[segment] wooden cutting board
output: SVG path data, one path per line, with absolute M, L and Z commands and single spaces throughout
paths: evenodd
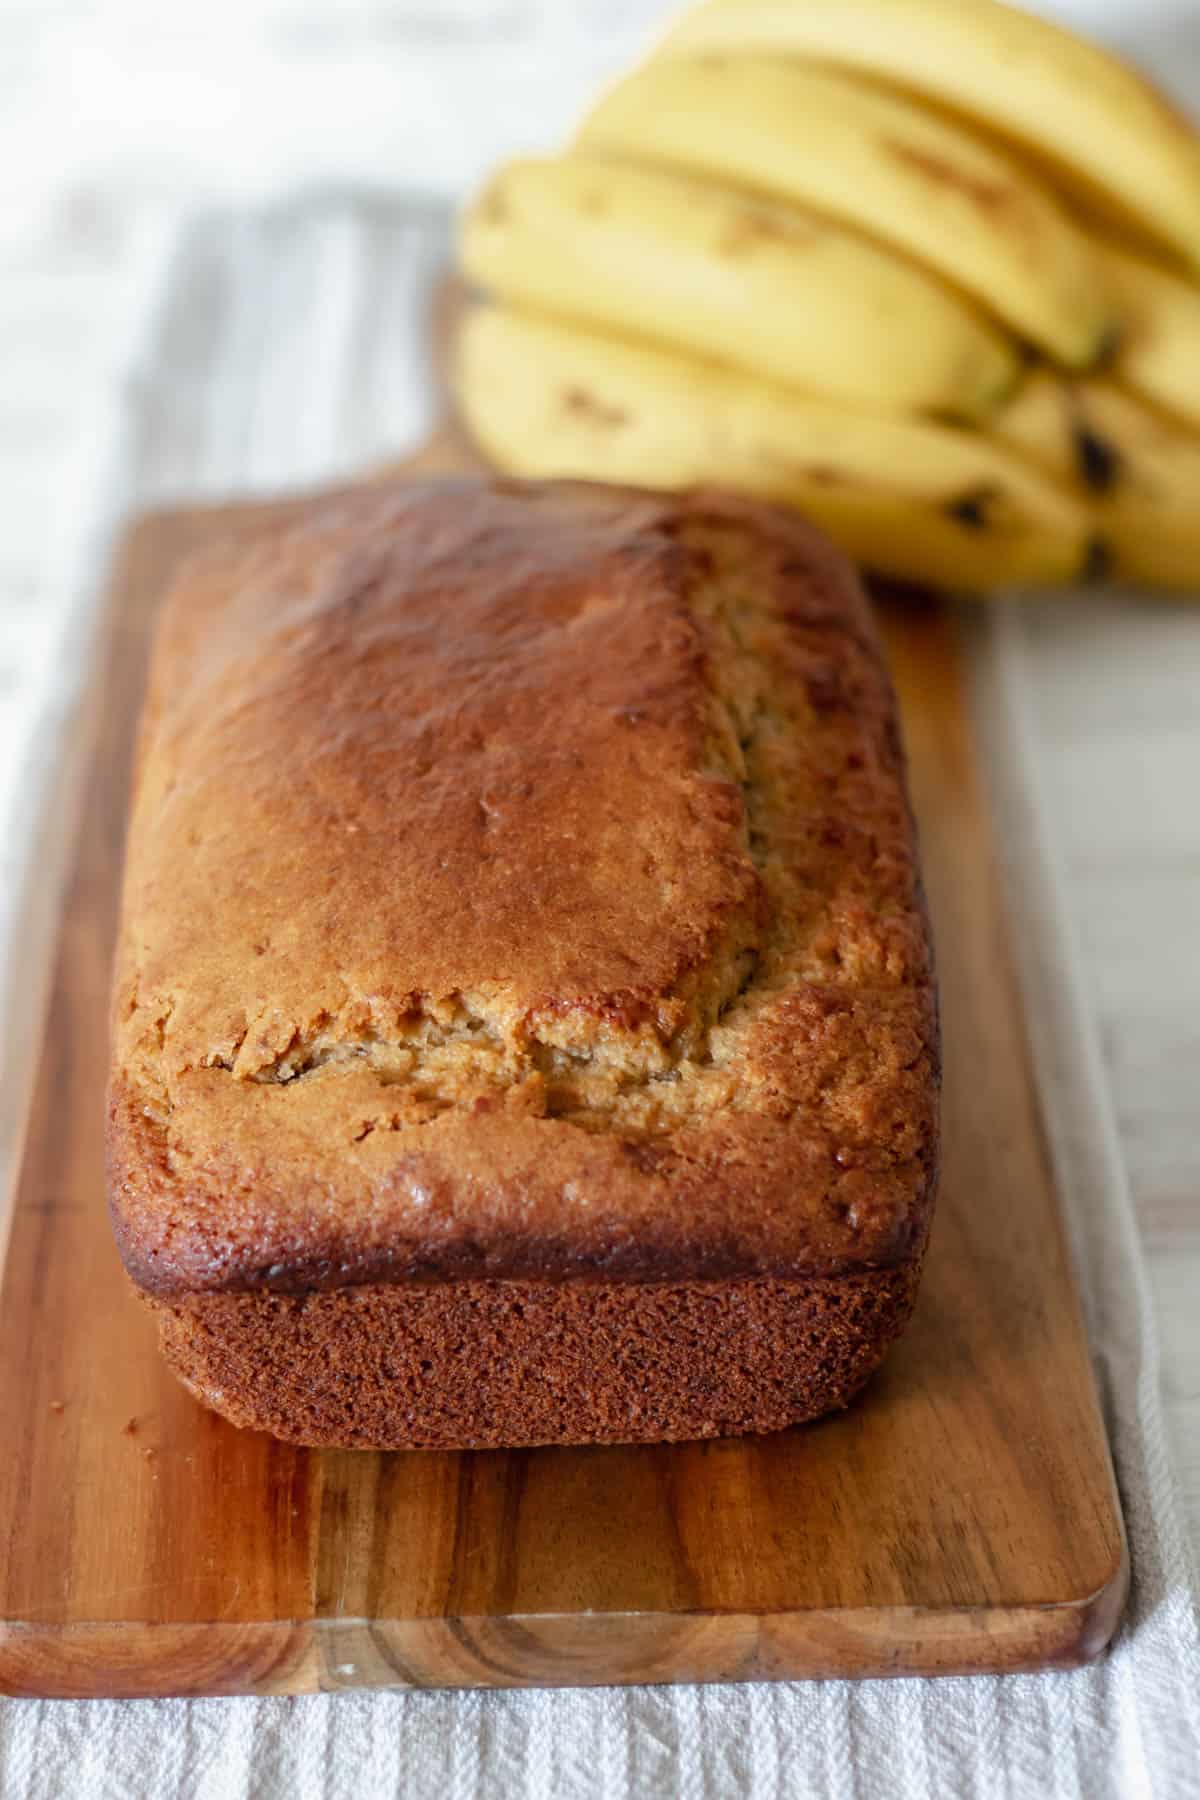
M 231 1694 L 390 1685 L 511 1686 L 998 1671 L 1071 1664 L 1097 1655 L 1114 1631 L 1127 1587 L 1126 1554 L 1113 1477 L 1048 1161 L 1009 956 L 953 618 L 934 604 L 887 611 L 884 624 L 904 717 L 942 985 L 946 1060 L 944 1188 L 913 1327 L 860 1401 L 845 1415 L 772 1437 L 675 1446 L 444 1454 L 314 1453 L 236 1430 L 196 1404 L 159 1365 L 150 1322 L 126 1285 L 110 1236 L 104 1200 L 102 1139 L 107 996 L 131 745 L 153 612 L 178 558 L 199 541 L 276 516 L 270 505 L 178 512 L 145 518 L 126 535 L 111 578 L 111 644 L 102 711 L 0 1296 L 0 1690 L 27 1695 Z M 457 456 L 445 439 L 422 460 L 436 466 Z

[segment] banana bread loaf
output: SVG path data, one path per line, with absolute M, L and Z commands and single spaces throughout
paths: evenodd
M 774 1429 L 847 1403 L 911 1311 L 930 1216 L 936 1167 L 937 1027 L 930 958 L 893 700 L 863 593 L 844 560 L 799 519 L 714 493 L 669 499 L 597 487 L 460 480 L 383 486 L 324 500 L 279 529 L 210 550 L 184 569 L 165 607 L 152 668 L 135 782 L 116 977 L 109 1137 L 111 1209 L 123 1261 L 158 1318 L 165 1356 L 198 1396 L 231 1419 L 309 1445 L 442 1447 L 680 1438 Z

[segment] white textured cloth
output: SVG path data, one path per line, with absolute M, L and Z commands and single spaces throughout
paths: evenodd
M 1133 1555 L 1133 1590 L 1127 1621 L 1111 1653 L 1088 1671 L 1030 1677 L 514 1693 L 345 1694 L 296 1699 L 129 1702 L 0 1702 L 0 1792 L 9 1800 L 78 1796 L 439 1796 L 806 1796 L 1070 1796 L 1082 1799 L 1200 1795 L 1200 1628 L 1197 1593 L 1163 1440 L 1153 1320 L 1097 1052 L 1058 892 L 1055 852 L 1039 810 L 1022 613 L 1011 609 L 978 615 L 970 628 L 986 739 L 1001 807 L 1036 1058 L 1060 1180 L 1068 1201 Z M 257 215 L 208 216 L 188 228 L 169 260 L 169 277 L 131 372 L 106 484 L 75 547 L 74 605 L 57 642 L 53 708 L 32 737 L 24 782 L 41 803 L 7 819 L 10 874 L 38 854 L 36 887 L 9 882 L 9 936 L 49 917 L 49 874 L 70 833 L 70 764 L 46 756 L 48 743 L 69 743 L 75 760 L 82 733 L 64 733 L 89 659 L 95 559 L 120 508 L 150 499 L 334 478 L 419 438 L 430 409 L 423 346 L 431 279 L 444 253 L 446 218 L 436 206 L 375 200 L 301 203 Z M 30 1013 L 25 949 L 21 982 L 5 990 Z

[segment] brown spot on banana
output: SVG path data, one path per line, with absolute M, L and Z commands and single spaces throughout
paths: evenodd
M 562 405 L 564 410 L 572 415 L 609 429 L 621 427 L 629 422 L 629 414 L 625 409 L 604 403 L 585 389 L 578 387 L 565 389 L 562 395 Z
M 989 484 L 982 484 L 954 497 L 944 504 L 943 510 L 948 517 L 972 532 L 986 532 L 993 522 L 991 515 L 995 504 L 1003 498 L 1001 489 Z
M 1100 434 L 1082 418 L 1076 418 L 1072 425 L 1072 444 L 1079 473 L 1085 486 L 1095 493 L 1108 494 L 1118 485 L 1124 470 L 1124 458 L 1118 447 Z
M 1101 371 L 1111 366 L 1116 359 L 1118 352 L 1125 348 L 1131 337 L 1130 320 L 1126 318 L 1112 321 L 1101 336 L 1096 347 L 1093 368 L 1097 371 Z
M 734 215 L 722 232 L 715 246 L 718 255 L 733 258 L 739 257 L 763 243 L 784 241 L 792 245 L 817 238 L 820 234 L 816 229 L 806 230 L 797 222 L 784 222 L 752 208 L 747 208 Z
M 966 195 L 982 211 L 992 214 L 1011 211 L 1015 193 L 1008 183 L 988 180 L 967 173 L 944 158 L 893 138 L 883 137 L 880 142 L 885 151 L 895 159 L 915 169 L 928 180 L 944 187 L 952 188 Z
M 1102 535 L 1097 534 L 1090 538 L 1086 547 L 1084 561 L 1081 571 L 1081 579 L 1087 583 L 1096 583 L 1104 581 L 1111 574 L 1113 566 L 1113 557 L 1107 542 Z

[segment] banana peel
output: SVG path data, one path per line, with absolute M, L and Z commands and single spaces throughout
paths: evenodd
M 603 96 L 584 122 L 577 141 L 586 149 L 680 167 L 827 213 L 931 269 L 1008 325 L 1015 334 L 1070 368 L 1091 366 L 1117 334 L 1118 313 L 1089 240 L 1046 185 L 1003 151 L 905 97 L 787 59 L 740 55 L 692 60 L 653 60 Z
M 1016 346 L 962 296 L 909 262 L 822 216 L 663 170 L 581 154 L 513 162 L 497 171 L 464 216 L 459 237 L 460 263 L 470 279 L 509 302 L 731 364 L 771 380 L 868 407 L 980 420 L 990 416 L 1015 389 L 1024 365 Z
M 1154 86 L 1125 61 L 1060 26 L 1001 0 L 709 0 L 685 13 L 657 52 L 663 59 L 716 55 L 799 57 L 889 84 L 948 109 L 1044 166 L 1057 186 L 1095 216 L 1200 272 L 1200 146 L 1192 123 Z
M 959 591 L 1073 582 L 1087 575 L 1094 562 L 1089 507 L 1019 455 L 982 434 L 931 422 L 844 408 L 709 363 L 486 302 L 468 311 L 455 343 L 453 382 L 460 417 L 489 460 L 507 472 L 533 478 L 569 477 L 669 489 L 715 484 L 795 506 L 806 513 L 862 565 L 900 579 Z
M 997 441 L 1019 453 L 1057 482 L 1072 485 L 1088 505 L 1105 570 L 1121 582 L 1183 592 L 1200 590 L 1200 440 L 1107 378 L 1067 379 L 1049 369 L 1037 369 L 990 429 Z

